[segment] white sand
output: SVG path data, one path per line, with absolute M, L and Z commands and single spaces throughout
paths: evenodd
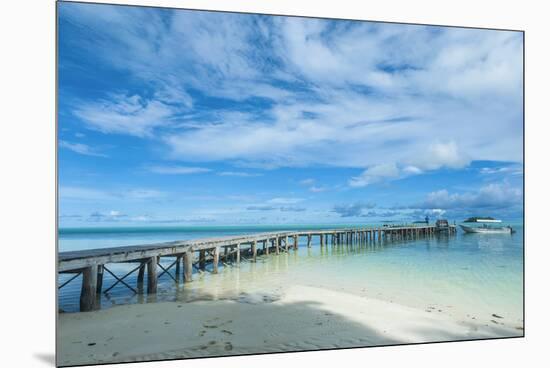
M 389 302 L 306 286 L 292 286 L 287 289 L 280 299 L 274 301 L 262 294 L 246 295 L 237 300 L 209 300 L 186 303 L 171 302 L 125 305 L 95 312 L 83 313 L 60 314 L 59 333 L 59 363 L 63 365 L 226 355 L 250 353 L 290 351 L 435 341 L 522 335 L 522 331 L 497 321 L 491 324 L 475 321 L 458 321 L 436 310 L 430 311 L 406 307 Z

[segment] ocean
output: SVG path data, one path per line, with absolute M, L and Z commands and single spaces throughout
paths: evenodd
M 518 325 L 523 325 L 523 229 L 521 224 L 512 224 L 516 232 L 512 234 L 464 234 L 459 228 L 454 236 L 445 235 L 362 246 L 319 247 L 319 237 L 313 237 L 313 246 L 309 249 L 302 238 L 299 250 L 277 255 L 259 256 L 256 263 L 243 260 L 239 266 L 220 266 L 220 274 L 194 273 L 192 283 L 176 285 L 166 274 L 159 278 L 158 294 L 152 298 L 134 293 L 120 284 L 101 297 L 101 308 L 110 308 L 121 304 L 172 301 L 187 302 L 202 299 L 235 299 L 251 297 L 259 292 L 277 299 L 287 285 L 296 284 L 319 287 L 392 302 L 429 311 L 441 311 L 461 320 L 474 319 L 493 320 L 499 316 Z M 273 231 L 354 227 L 354 225 L 303 225 L 299 226 L 249 226 L 106 228 L 59 229 L 59 252 L 65 251 L 151 243 Z M 64 312 L 78 312 L 80 285 L 80 276 L 59 291 L 59 308 Z M 136 264 L 112 264 L 106 266 L 119 277 L 134 268 Z M 114 278 L 106 272 L 104 278 L 104 290 L 113 283 Z M 137 272 L 124 281 L 135 287 Z M 174 258 L 163 258 L 160 263 L 166 267 L 173 262 Z M 72 276 L 59 274 L 59 286 Z

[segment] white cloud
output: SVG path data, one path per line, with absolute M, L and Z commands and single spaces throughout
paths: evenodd
M 165 196 L 165 193 L 162 192 L 157 190 L 147 189 L 132 189 L 122 194 L 124 198 L 134 199 L 141 200 L 154 199 L 161 198 Z
M 335 205 L 333 208 L 333 211 L 342 217 L 361 217 L 369 214 L 364 211 L 373 208 L 377 206 L 373 203 L 356 202 L 356 203 Z
M 406 160 L 414 163 L 414 168 L 421 170 L 435 170 L 443 167 L 452 168 L 461 168 L 469 164 L 470 160 L 465 153 L 461 153 L 458 148 L 458 145 L 453 140 L 448 142 L 437 142 L 430 145 L 427 149 L 425 154 L 420 153 L 418 157 Z
M 315 179 L 311 178 L 307 178 L 305 179 L 304 179 L 300 181 L 299 182 L 300 185 L 307 185 L 305 186 L 313 185 L 315 183 Z
M 78 187 L 66 186 L 59 186 L 59 195 L 60 199 L 94 200 L 110 200 L 116 198 L 116 196 L 112 194 L 105 191 L 95 189 Z
M 64 186 L 59 186 L 59 194 L 60 200 L 72 200 L 98 202 L 101 201 L 110 202 L 119 200 L 123 201 L 132 200 L 139 200 L 137 201 L 162 198 L 166 196 L 166 193 L 157 190 L 151 189 L 136 188 L 134 189 L 114 191 L 93 189 L 84 187 Z
M 426 148 L 426 153 L 418 153 L 417 156 L 404 158 L 405 165 L 401 164 L 390 163 L 375 165 L 371 166 L 358 176 L 351 178 L 348 183 L 351 187 L 361 187 L 387 180 L 394 180 L 413 175 L 418 175 L 430 170 L 436 170 L 442 168 L 451 168 L 455 169 L 462 168 L 468 165 L 470 161 L 464 154 L 460 153 L 454 140 L 446 143 L 435 143 Z
M 308 188 L 309 191 L 314 193 L 318 193 L 323 192 L 328 190 L 328 188 L 321 186 L 312 186 Z
M 199 167 L 175 166 L 152 166 L 148 168 L 151 172 L 159 174 L 185 175 L 192 174 L 204 173 L 212 171 L 211 169 Z
M 357 22 L 333 22 L 310 19 L 180 11 L 163 13 L 137 9 L 88 5 L 85 12 L 75 5 L 65 4 L 60 16 L 69 17 L 74 24 L 93 29 L 97 37 L 74 46 L 94 51 L 99 61 L 128 73 L 154 91 L 151 97 L 131 95 L 111 95 L 100 101 L 84 101 L 74 112 L 90 128 L 107 133 L 128 134 L 141 137 L 159 136 L 168 147 L 172 158 L 196 161 L 229 161 L 250 167 L 300 167 L 320 164 L 339 167 L 368 168 L 349 182 L 358 187 L 384 179 L 398 178 L 444 167 L 462 167 L 472 160 L 522 161 L 522 81 L 522 34 L 513 32 Z M 241 110 L 239 114 L 228 114 L 227 108 L 200 110 L 189 92 L 192 88 L 207 97 L 221 97 L 235 102 L 228 110 Z M 398 172 L 376 174 L 377 168 L 394 165 Z M 246 104 L 249 99 L 269 99 L 267 104 Z
M 68 149 L 72 151 L 83 155 L 99 157 L 107 157 L 107 155 L 97 152 L 89 146 L 85 144 L 79 143 L 74 143 L 63 140 L 59 140 L 59 147 Z
M 353 187 L 361 187 L 376 183 L 388 179 L 395 179 L 399 177 L 400 173 L 399 169 L 395 163 L 385 164 L 375 165 L 371 167 L 366 170 L 360 175 L 356 177 L 352 177 L 349 182 L 349 185 Z
M 90 128 L 105 133 L 112 133 L 132 135 L 140 137 L 144 137 L 151 136 L 154 128 L 169 125 L 171 116 L 175 113 L 175 108 L 156 100 L 148 100 L 136 95 L 129 96 L 123 95 L 113 95 L 108 99 L 83 103 L 74 109 L 73 113 L 83 121 Z
M 256 177 L 261 176 L 264 174 L 257 173 L 243 172 L 229 171 L 225 171 L 223 172 L 219 172 L 218 175 L 221 176 L 226 176 L 245 177 Z
M 523 202 L 523 193 L 520 188 L 512 187 L 506 184 L 500 184 L 494 183 L 486 186 L 482 187 L 476 192 L 469 192 L 460 194 L 456 193 L 451 194 L 446 190 L 440 190 L 428 194 L 425 201 L 414 206 L 418 208 L 445 209 L 497 209 L 517 206 L 521 206 Z
M 267 203 L 274 204 L 281 204 L 285 205 L 290 204 L 295 204 L 303 201 L 304 200 L 303 198 L 285 197 L 275 197 L 277 198 L 273 198 L 267 201 Z
M 480 169 L 479 172 L 484 175 L 493 175 L 498 174 L 507 175 L 518 176 L 523 175 L 523 169 L 522 167 L 514 166 L 508 166 L 506 167 L 490 167 L 492 168 L 485 167 Z

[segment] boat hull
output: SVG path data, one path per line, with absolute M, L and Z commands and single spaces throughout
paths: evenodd
M 510 234 L 513 232 L 511 227 L 488 228 L 477 227 L 479 228 L 463 225 L 459 225 L 463 230 L 466 233 L 490 234 Z

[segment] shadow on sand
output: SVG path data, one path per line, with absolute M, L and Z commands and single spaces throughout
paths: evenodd
M 120 306 L 96 312 L 68 314 L 63 316 L 60 326 L 60 351 L 59 362 L 63 365 L 164 360 L 174 359 L 299 351 L 309 351 L 329 349 L 446 341 L 467 340 L 510 336 L 510 331 L 494 326 L 478 331 L 476 325 L 467 326 L 468 334 L 449 331 L 433 323 L 423 324 L 416 320 L 407 327 L 408 336 L 419 336 L 417 341 L 405 341 L 379 328 L 375 329 L 354 320 L 341 311 L 328 309 L 324 304 L 313 301 L 280 304 L 273 295 L 241 293 L 237 296 L 227 297 L 205 294 L 191 302 L 165 302 Z

